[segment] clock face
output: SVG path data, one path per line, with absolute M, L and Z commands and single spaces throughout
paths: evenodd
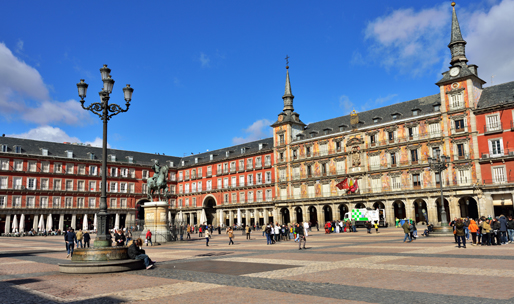
M 454 77 L 458 75 L 460 71 L 460 68 L 456 67 L 454 67 L 450 69 L 450 76 Z

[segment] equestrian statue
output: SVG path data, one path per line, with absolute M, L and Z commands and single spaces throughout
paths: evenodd
M 157 159 L 152 167 L 154 172 L 153 176 L 147 179 L 147 198 L 151 201 L 153 201 L 153 196 L 155 191 L 157 191 L 160 201 L 162 201 L 161 194 L 161 189 L 163 189 L 163 196 L 165 201 L 168 194 L 167 180 L 167 176 L 169 168 L 170 167 L 166 165 L 161 167 Z

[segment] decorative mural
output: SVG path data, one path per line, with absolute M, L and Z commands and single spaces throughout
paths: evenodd
M 385 132 L 384 129 L 380 129 L 378 133 L 378 139 L 379 143 L 381 143 L 385 142 L 386 138 Z
M 316 183 L 314 187 L 315 189 L 315 196 L 318 197 L 322 197 L 322 188 L 320 183 Z
M 305 149 L 303 144 L 300 144 L 299 147 L 298 151 L 300 159 L 301 158 L 305 158 Z
M 453 185 L 457 185 L 457 169 L 456 171 L 455 167 L 453 167 L 451 168 L 452 174 L 452 179 Z
M 478 182 L 477 178 L 476 165 L 473 161 L 471 167 L 471 176 L 473 183 L 477 183 Z
M 430 157 L 429 150 L 429 146 L 428 148 L 427 143 L 423 143 L 421 146 L 420 153 L 421 151 L 421 161 L 423 162 L 427 162 L 428 160 L 429 155 Z
M 381 150 L 380 159 L 380 165 L 384 168 L 386 168 L 388 163 L 387 158 L 387 153 L 383 150 L 382 152 Z
M 307 186 L 304 182 L 301 186 L 301 197 L 304 198 L 308 198 L 307 187 Z
M 314 142 L 313 147 L 313 156 L 315 157 L 319 156 L 319 147 L 318 142 Z
M 418 129 L 418 133 L 420 138 L 427 138 L 428 136 L 428 130 L 427 125 L 425 121 L 421 121 L 419 124 Z
M 328 144 L 328 152 L 329 154 L 333 154 L 336 152 L 335 145 L 335 141 L 334 143 L 333 139 L 329 139 Z
M 400 148 L 400 163 L 408 163 L 409 159 L 408 151 L 406 146 L 404 146 Z
M 321 175 L 321 167 L 319 163 L 317 162 L 315 162 L 314 167 L 314 172 L 313 172 L 315 177 L 320 177 Z
M 432 178 L 430 168 L 424 168 L 423 177 L 423 186 L 424 188 L 428 188 L 432 187 Z
M 307 176 L 306 167 L 304 163 L 301 163 L 300 168 L 300 175 L 301 179 L 303 179 L 307 178 Z
M 390 178 L 388 174 L 386 172 L 382 177 L 382 191 L 389 191 L 391 190 L 390 185 Z
M 329 173 L 332 175 L 336 175 L 337 173 L 337 166 L 335 161 L 334 158 L 331 158 L 329 164 Z
M 397 130 L 397 136 L 399 140 L 403 142 L 404 141 L 406 141 L 406 134 L 404 125 L 400 125 Z
M 408 172 L 408 171 L 404 170 L 406 171 L 402 171 L 401 178 L 401 182 L 402 188 L 405 187 L 410 187 L 410 176 Z
M 335 180 L 331 180 L 330 187 L 330 191 L 332 196 L 338 195 L 337 194 L 337 186 L 336 188 L 337 182 Z

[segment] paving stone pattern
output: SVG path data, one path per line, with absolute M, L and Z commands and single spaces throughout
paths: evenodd
M 228 245 L 228 237 L 215 234 L 207 247 L 202 239 L 143 248 L 157 263 L 154 269 L 112 274 L 99 274 L 77 275 L 59 273 L 57 264 L 68 261 L 61 237 L 0 238 L 0 303 L 182 303 L 189 302 L 214 303 L 399 303 L 514 303 L 514 245 L 480 247 L 468 245 L 466 249 L 457 249 L 452 238 L 419 238 L 411 243 L 403 243 L 402 229 L 386 228 L 379 234 L 368 234 L 364 231 L 326 235 L 322 232 L 310 231 L 306 250 L 298 250 L 298 244 L 291 241 L 284 241 L 269 246 L 261 233 L 252 234 L 252 241 L 236 236 L 236 245 Z

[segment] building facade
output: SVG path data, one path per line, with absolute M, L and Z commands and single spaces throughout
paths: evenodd
M 185 223 L 193 224 L 204 223 L 212 224 L 216 226 L 220 224 L 227 225 L 241 224 L 252 225 L 256 223 L 262 224 L 271 220 L 277 216 L 273 214 L 274 185 L 275 181 L 273 169 L 273 142 L 272 138 L 262 140 L 204 153 L 189 156 L 181 159 L 178 168 L 178 190 L 176 204 L 176 216 Z
M 23 218 L 24 232 L 33 228 L 37 230 L 41 220 L 46 228 L 50 216 L 53 230 L 62 230 L 68 227 L 81 228 L 87 223 L 88 228 L 92 229 L 95 215 L 99 210 L 101 191 L 101 148 L 63 143 L 56 143 L 5 137 L 0 137 L 0 233 L 7 233 L 11 231 L 15 215 L 18 222 Z M 151 166 L 155 160 L 174 166 L 180 158 L 136 152 L 108 149 L 107 180 L 107 200 L 108 210 L 112 215 L 110 227 L 129 227 L 135 224 L 137 213 L 137 206 L 147 201 L 146 177 L 152 176 Z M 176 186 L 176 172 L 172 169 L 169 174 L 170 204 L 174 203 L 174 190 Z

